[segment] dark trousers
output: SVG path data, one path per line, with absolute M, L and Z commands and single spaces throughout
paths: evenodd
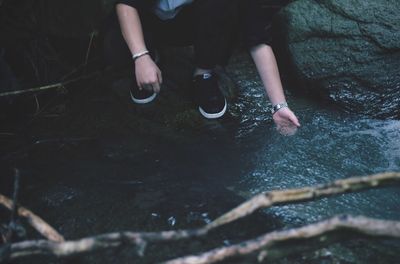
M 226 63 L 232 49 L 234 36 L 237 29 L 238 17 L 239 0 L 196 0 L 194 3 L 183 8 L 174 19 L 168 20 L 161 20 L 149 10 L 138 10 L 142 24 L 146 45 L 149 50 L 156 49 L 161 46 L 181 46 L 194 45 L 195 66 L 204 69 L 212 69 L 217 65 Z M 107 25 L 104 43 L 105 53 L 105 57 L 110 64 L 117 65 L 127 65 L 132 64 L 132 56 L 122 36 L 120 28 L 116 18 Z

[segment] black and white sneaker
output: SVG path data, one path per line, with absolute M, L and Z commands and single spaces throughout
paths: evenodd
M 144 90 L 140 90 L 136 83 L 135 81 L 131 86 L 130 88 L 130 92 L 131 98 L 135 104 L 146 104 L 152 102 L 157 96 L 157 94 L 151 91 L 152 92 L 142 89 Z
M 219 88 L 217 76 L 213 73 L 206 73 L 206 74 L 195 76 L 193 81 L 195 101 L 198 103 L 200 113 L 207 119 L 216 119 L 222 117 L 225 113 L 227 109 L 227 102 L 225 98 Z

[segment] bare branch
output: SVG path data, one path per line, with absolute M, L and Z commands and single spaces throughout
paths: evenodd
M 262 251 L 262 257 L 268 256 L 268 248 L 269 248 L 280 242 L 288 242 L 301 239 L 311 239 L 328 235 L 334 231 L 347 230 L 348 234 L 352 233 L 364 235 L 371 237 L 381 237 L 400 238 L 400 222 L 396 221 L 378 220 L 362 217 L 339 216 L 331 219 L 299 228 L 272 232 L 251 240 L 232 246 L 219 248 L 202 254 L 197 256 L 190 256 L 165 262 L 165 264 L 189 264 L 212 263 L 224 260 L 228 258 L 247 255 Z M 95 251 L 129 245 L 137 245 L 140 251 L 150 242 L 173 241 L 196 236 L 201 236 L 201 233 L 197 233 L 182 231 L 168 231 L 170 232 L 150 233 L 139 233 L 129 232 L 113 233 L 59 243 L 47 240 L 33 241 L 28 241 L 12 244 L 10 250 L 10 259 L 16 259 L 27 256 L 42 255 L 50 255 L 58 257 L 67 257 Z
M 262 251 L 259 256 L 259 260 L 266 258 L 269 253 L 268 249 L 278 243 L 283 242 L 297 241 L 302 239 L 307 240 L 317 238 L 328 239 L 324 236 L 328 236 L 335 231 L 345 230 L 348 234 L 353 233 L 370 237 L 377 237 L 400 238 L 400 221 L 393 221 L 379 220 L 363 217 L 339 216 L 327 220 L 298 228 L 281 231 L 277 231 L 263 235 L 255 239 L 231 246 L 223 247 L 206 252 L 196 256 L 189 256 L 165 262 L 164 264 L 207 264 L 214 263 L 225 260 L 229 258 L 248 255 Z
M 327 184 L 314 187 L 309 187 L 298 189 L 283 190 L 264 193 L 256 196 L 220 217 L 206 226 L 208 230 L 227 224 L 249 215 L 259 209 L 272 207 L 278 205 L 290 204 L 315 200 L 347 193 L 353 193 L 375 188 L 399 185 L 400 183 L 400 173 L 383 173 L 374 175 L 362 177 L 354 177 L 346 179 L 338 180 L 332 183 Z
M 25 218 L 32 227 L 36 229 L 39 233 L 49 240 L 59 242 L 63 242 L 64 240 L 63 236 L 61 235 L 41 218 L 29 210 L 23 207 L 18 207 L 17 211 L 19 216 Z M 13 210 L 14 206 L 14 202 L 10 199 L 5 196 L 0 194 L 0 205 L 2 205 L 6 208 L 10 210 Z
M 174 241 L 204 236 L 214 229 L 232 222 L 249 215 L 259 209 L 277 205 L 301 202 L 347 193 L 395 185 L 400 183 L 400 173 L 388 173 L 362 177 L 357 177 L 336 181 L 330 184 L 307 188 L 277 191 L 272 191 L 255 197 L 222 216 L 210 224 L 198 229 L 192 230 L 168 231 L 156 233 L 144 233 L 122 232 L 107 234 L 61 243 L 43 240 L 37 241 L 27 241 L 11 245 L 11 259 L 34 255 L 51 255 L 59 257 L 63 257 L 92 252 L 102 249 L 119 247 L 125 245 L 137 245 L 141 251 L 150 242 Z M 386 236 L 399 237 L 399 222 L 382 221 L 363 218 L 342 218 L 338 217 L 327 221 L 292 231 L 275 232 L 237 246 L 228 247 L 229 252 L 216 250 L 210 258 L 216 261 L 221 258 L 238 255 L 235 250 L 244 254 L 259 250 L 258 244 L 249 242 L 266 241 L 266 246 L 273 242 L 295 238 L 299 234 L 303 234 L 307 237 L 311 237 L 328 232 L 345 228 L 351 229 L 372 236 Z M 4 203 L 0 194 L 0 204 Z
M 146 233 L 124 232 L 111 233 L 85 238 L 78 240 L 59 243 L 46 240 L 40 240 L 28 241 L 12 244 L 11 249 L 10 259 L 21 258 L 19 257 L 38 255 L 50 255 L 58 257 L 64 257 L 77 255 L 85 253 L 97 251 L 103 249 L 107 249 L 119 247 L 123 245 L 137 245 L 141 252 L 149 242 L 153 242 L 174 241 L 189 238 L 198 237 L 205 234 L 195 230 L 188 230 L 186 231 L 168 231 L 156 233 Z

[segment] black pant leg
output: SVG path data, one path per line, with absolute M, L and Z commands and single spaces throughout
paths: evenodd
M 107 64 L 117 67 L 125 67 L 130 66 L 135 67 L 132 59 L 132 55 L 124 38 L 118 21 L 117 15 L 114 14 L 107 20 L 104 31 L 104 36 L 103 47 L 105 59 Z M 150 52 L 153 53 L 154 49 L 156 45 L 154 35 L 156 35 L 156 29 L 159 28 L 157 19 L 151 12 L 139 10 L 140 19 L 142 24 L 145 43 Z
M 105 60 L 107 65 L 111 65 L 115 67 L 125 67 L 132 64 L 131 53 L 124 39 L 118 22 L 116 16 L 114 16 L 108 20 L 104 30 L 103 51 Z

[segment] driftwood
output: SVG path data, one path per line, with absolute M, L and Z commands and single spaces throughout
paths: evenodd
M 351 192 L 357 192 L 370 189 L 396 185 L 400 184 L 400 173 L 385 173 L 369 176 L 338 180 L 330 184 L 298 189 L 273 191 L 256 196 L 207 225 L 199 229 L 189 230 L 168 231 L 156 233 L 119 232 L 89 237 L 74 241 L 58 242 L 44 240 L 28 241 L 11 244 L 8 253 L 8 258 L 13 259 L 35 255 L 52 255 L 58 257 L 64 257 L 93 252 L 97 250 L 120 247 L 126 245 L 136 245 L 139 253 L 143 253 L 147 243 L 174 241 L 204 236 L 214 229 L 232 222 L 249 215 L 259 209 L 284 204 L 303 202 Z M 336 217 L 332 219 L 297 229 L 273 232 L 252 240 L 234 246 L 217 249 L 206 253 L 202 255 L 179 259 L 166 263 L 212 263 L 230 257 L 249 254 L 264 250 L 262 256 L 268 255 L 268 248 L 278 242 L 299 239 L 309 239 L 322 236 L 331 232 L 345 229 L 373 237 L 380 236 L 400 238 L 400 222 L 376 220 L 362 217 Z M 0 195 L 0 204 L 3 204 L 2 200 Z M 12 208 L 8 204 L 7 208 Z
M 400 221 L 395 221 L 377 220 L 364 217 L 338 216 L 327 220 L 302 227 L 281 231 L 277 231 L 266 234 L 255 239 L 240 243 L 240 244 L 220 248 L 194 256 L 189 256 L 165 262 L 164 264 L 205 264 L 214 263 L 234 257 L 248 255 L 254 253 L 261 252 L 258 258 L 260 261 L 268 257 L 269 253 L 268 248 L 269 248 L 280 242 L 285 242 L 305 240 L 309 240 L 315 238 L 319 238 L 323 241 L 328 239 L 331 232 L 345 230 L 348 236 L 352 233 L 364 235 L 368 237 L 377 237 L 400 238 Z
M 27 220 L 27 222 L 43 236 L 49 240 L 52 241 L 59 242 L 63 242 L 64 240 L 63 236 L 61 235 L 41 218 L 29 210 L 23 207 L 18 206 L 17 212 L 19 216 Z M 14 202 L 10 199 L 5 196 L 0 194 L 0 205 L 1 205 L 10 210 L 13 210 L 14 206 Z

